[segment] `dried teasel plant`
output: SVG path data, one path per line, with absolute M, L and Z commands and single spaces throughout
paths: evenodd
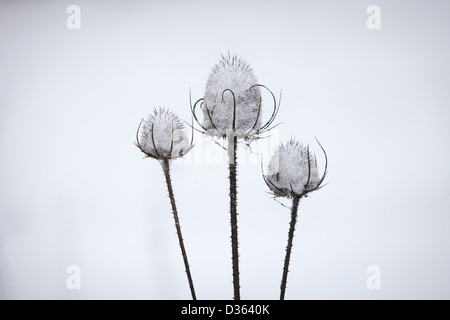
M 309 146 L 304 146 L 299 142 L 291 139 L 288 143 L 280 145 L 272 157 L 268 167 L 268 174 L 263 176 L 265 182 L 275 197 L 286 197 L 292 199 L 291 216 L 290 226 L 288 236 L 288 243 L 286 249 L 286 253 L 280 290 L 280 300 L 284 300 L 286 288 L 288 271 L 293 242 L 295 227 L 297 219 L 299 202 L 301 198 L 306 197 L 312 192 L 321 189 L 327 173 L 328 162 L 327 155 L 321 144 L 317 141 L 325 156 L 325 170 L 320 178 L 317 165 L 316 156 L 310 152 Z
M 235 301 L 240 299 L 239 261 L 238 244 L 237 203 L 237 145 L 239 140 L 244 140 L 249 145 L 252 141 L 260 138 L 262 134 L 272 129 L 271 126 L 279 110 L 279 103 L 272 92 L 265 86 L 258 83 L 251 67 L 245 60 L 229 53 L 227 55 L 223 55 L 219 61 L 212 69 L 207 81 L 204 97 L 191 104 L 191 110 L 193 117 L 201 128 L 200 132 L 206 135 L 227 140 L 227 146 L 230 188 L 229 192 L 230 200 L 230 214 L 233 276 L 233 291 Z M 261 89 L 267 90 L 272 97 L 273 105 L 272 114 L 267 122 L 262 123 L 262 102 Z M 199 107 L 203 113 L 203 119 L 201 122 L 196 114 Z
M 172 185 L 172 181 L 170 171 L 170 162 L 183 156 L 193 148 L 193 132 L 190 141 L 188 138 L 183 125 L 178 116 L 164 108 L 154 109 L 156 110 L 145 120 L 141 120 L 136 133 L 136 138 L 135 145 L 145 154 L 145 158 L 152 158 L 157 160 L 161 163 L 167 187 L 179 242 L 192 299 L 196 301 L 196 296 L 192 278 L 182 234 Z

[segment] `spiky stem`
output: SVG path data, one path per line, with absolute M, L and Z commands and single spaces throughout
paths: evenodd
M 298 204 L 299 206 L 300 196 L 294 196 L 291 211 L 291 219 L 288 237 L 288 243 L 286 249 L 286 253 L 283 271 L 281 286 L 280 300 L 284 300 L 287 280 L 288 270 L 293 241 L 294 236 L 295 226 L 297 220 Z
M 192 278 L 185 248 L 178 216 L 175 200 L 172 185 L 170 173 L 170 165 L 168 159 L 161 160 L 161 162 L 164 173 L 169 195 L 170 200 L 173 214 L 175 222 L 175 225 L 182 254 L 189 285 L 192 297 L 193 300 L 197 300 L 195 292 Z
M 240 300 L 240 290 L 239 267 L 238 240 L 237 212 L 237 158 L 236 154 L 237 150 L 237 137 L 233 134 L 228 137 L 228 144 L 229 168 L 230 194 L 230 211 L 231 219 L 230 218 L 231 227 L 232 258 L 233 278 L 234 300 Z

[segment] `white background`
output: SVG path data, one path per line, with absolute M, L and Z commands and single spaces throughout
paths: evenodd
M 190 295 L 160 165 L 152 159 L 144 159 L 133 143 L 138 122 L 159 105 L 165 105 L 189 122 L 189 88 L 195 100 L 202 97 L 208 73 L 223 52 L 236 52 L 251 64 L 259 80 L 277 94 L 282 90 L 282 104 L 276 123 L 282 123 L 269 141 L 270 148 L 295 136 L 319 153 L 314 137 L 318 138 L 329 155 L 328 186 L 301 201 L 286 295 L 286 299 L 450 299 L 450 224 L 449 181 L 450 57 L 449 1 L 39 1 L 0 1 L 0 298 L 11 299 L 190 299 Z M 232 299 L 231 253 L 226 162 L 204 160 L 173 163 L 173 181 L 185 242 L 198 299 Z M 278 299 L 290 212 L 271 198 L 261 176 L 260 160 L 251 162 L 242 157 L 238 170 L 238 202 L 242 299 Z M 66 267 L 77 264 L 81 269 L 81 290 L 66 289 Z M 81 8 L 81 30 L 66 29 L 67 7 L 73 3 Z M 368 30 L 366 8 L 373 3 L 381 7 L 381 30 Z M 368 290 L 366 268 L 372 264 L 381 267 L 381 290 Z M 225 152 L 210 139 L 196 134 L 196 154 L 207 149 L 225 157 Z M 269 116 L 270 98 L 265 96 L 264 115 Z M 318 153 L 319 163 L 323 166 L 322 154 Z

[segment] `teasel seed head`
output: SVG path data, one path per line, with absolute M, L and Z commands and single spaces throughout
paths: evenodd
M 193 148 L 192 140 L 193 136 L 189 140 L 182 122 L 177 115 L 163 107 L 159 107 L 159 109 L 154 109 L 153 113 L 148 116 L 147 120 L 141 120 L 136 135 L 136 140 L 135 145 L 148 157 L 160 160 L 163 160 L 167 159 L 172 160 L 183 156 Z
M 324 172 L 321 177 L 319 175 L 316 156 L 310 152 L 309 145 L 305 146 L 296 140 L 292 139 L 285 144 L 281 144 L 275 151 L 268 166 L 268 175 L 262 175 L 267 185 L 276 197 L 288 197 L 290 198 L 307 196 L 308 193 L 320 189 L 326 176 L 328 163 L 327 156 L 325 151 L 318 141 L 319 145 L 324 153 L 326 162 Z
M 192 113 L 194 118 L 203 130 L 202 133 L 213 136 L 225 138 L 233 135 L 243 139 L 255 139 L 263 132 L 270 130 L 270 126 L 274 120 L 279 108 L 279 104 L 271 91 L 263 85 L 259 84 L 250 65 L 244 59 L 237 56 L 236 54 L 232 55 L 228 52 L 228 55 L 222 55 L 220 60 L 212 69 L 207 81 L 204 97 L 198 100 L 191 108 Z M 261 88 L 267 89 L 272 97 L 274 106 L 270 119 L 264 124 L 262 124 L 262 103 Z M 203 113 L 203 118 L 201 122 L 197 117 L 196 109 L 199 106 Z

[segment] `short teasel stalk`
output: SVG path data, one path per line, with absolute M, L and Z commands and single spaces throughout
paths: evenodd
M 189 142 L 185 133 L 183 124 L 176 115 L 162 108 L 158 110 L 155 109 L 153 114 L 149 116 L 146 121 L 142 120 L 137 131 L 135 144 L 146 156 L 157 160 L 161 163 L 167 187 L 178 238 L 192 299 L 197 300 L 196 295 L 183 239 L 172 185 L 172 181 L 170 171 L 170 164 L 171 160 L 181 157 L 191 150 L 193 145 L 192 140 Z M 143 123 L 143 129 L 140 128 Z
M 288 236 L 288 243 L 286 249 L 286 253 L 284 265 L 283 270 L 282 280 L 280 288 L 281 290 L 280 296 L 280 300 L 284 300 L 287 281 L 287 276 L 288 272 L 289 264 L 292 248 L 296 222 L 297 222 L 298 208 L 300 197 L 294 196 L 292 200 L 291 214 L 291 218 L 289 231 Z

